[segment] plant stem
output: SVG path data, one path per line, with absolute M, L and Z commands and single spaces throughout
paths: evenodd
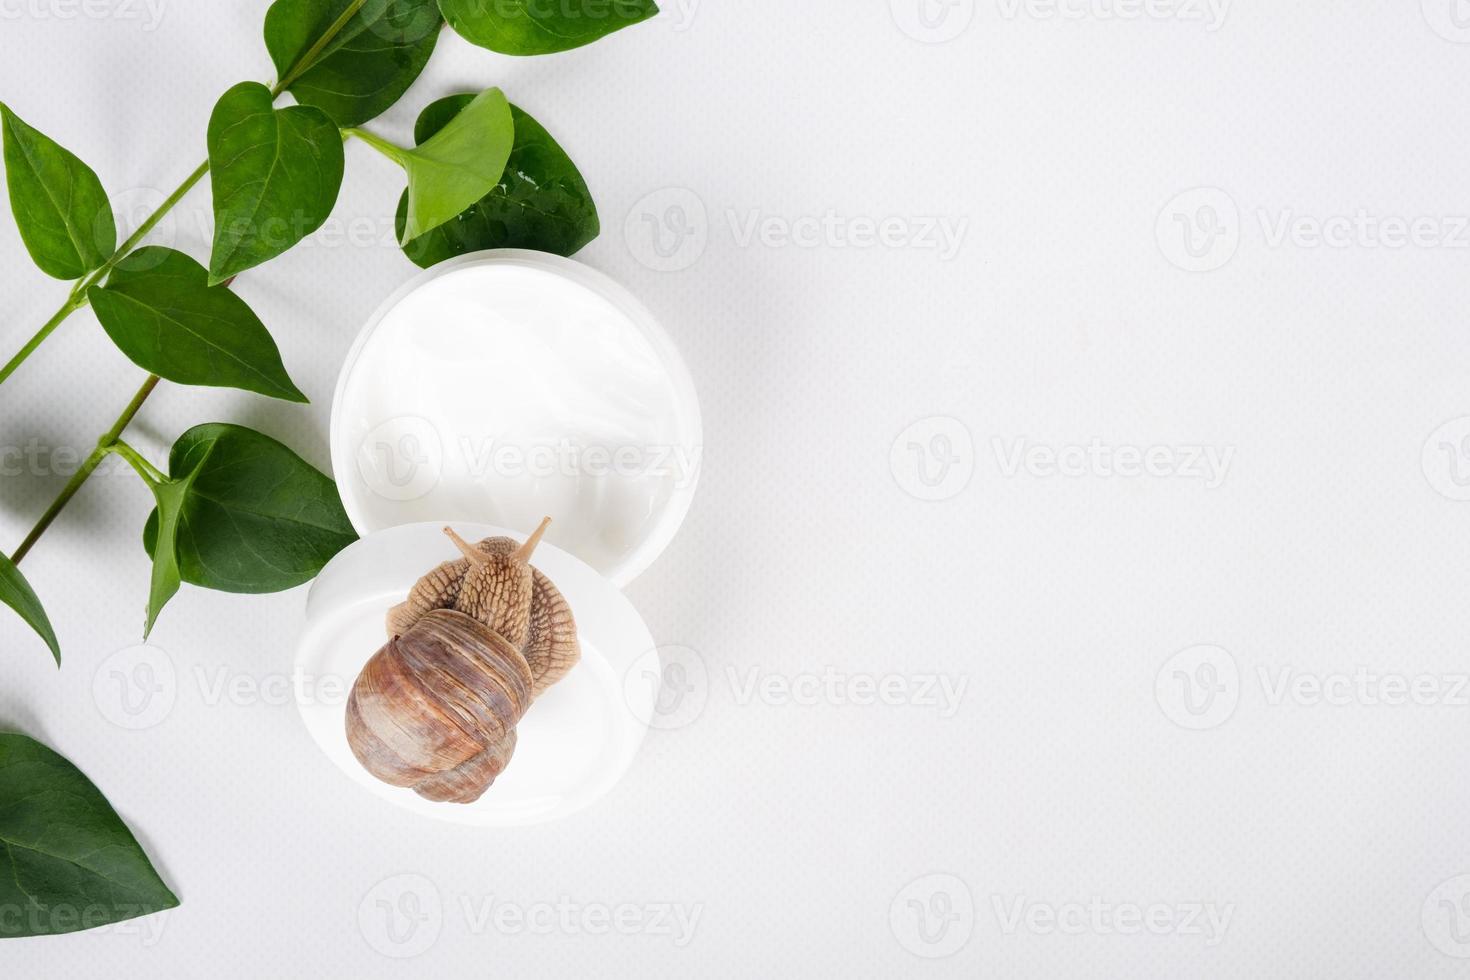
M 404 162 L 404 150 L 400 147 L 363 129 L 355 128 L 342 129 L 344 135 L 355 137 L 361 140 L 401 166 Z
M 160 205 L 120 247 L 113 256 L 88 278 L 87 287 L 97 284 L 131 252 L 208 172 L 211 164 L 206 160 L 177 188 Z
M 18 565 L 77 493 L 109 452 L 161 380 L 157 375 L 150 375 L 108 432 L 99 439 L 97 446 L 73 476 L 11 557 L 11 561 Z
M 66 302 L 40 329 L 4 367 L 0 369 L 0 385 L 4 382 L 68 317 L 85 303 L 85 299 L 80 297 L 75 290 Z
M 302 56 L 293 67 L 276 84 L 271 91 L 273 98 L 280 95 L 303 74 L 313 66 L 316 60 L 330 43 L 365 4 L 367 0 L 353 0 L 338 18 Z
M 155 488 L 160 485 L 168 482 L 168 477 L 151 464 L 132 447 L 122 440 L 118 439 L 105 448 L 104 452 L 109 452 L 117 455 L 124 459 L 151 488 Z

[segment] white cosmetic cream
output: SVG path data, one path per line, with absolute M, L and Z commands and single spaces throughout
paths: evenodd
M 472 521 L 531 531 L 545 515 L 554 518 L 547 540 L 574 554 L 615 583 L 623 586 L 651 563 L 672 538 L 688 508 L 699 472 L 701 433 L 698 404 L 686 369 L 669 339 L 645 309 L 618 284 L 574 261 L 537 253 L 502 249 L 444 263 L 400 290 L 368 324 L 349 356 L 340 379 L 332 419 L 332 461 L 347 512 L 361 534 L 419 521 Z

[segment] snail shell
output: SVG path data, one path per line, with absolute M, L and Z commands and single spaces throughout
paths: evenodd
M 528 563 L 549 522 L 548 518 L 523 546 L 508 538 L 492 538 L 471 546 L 448 528 L 446 532 L 466 557 L 442 564 L 419 580 L 405 602 L 391 609 L 387 619 L 389 642 L 368 661 L 353 687 L 346 711 L 347 738 L 356 758 L 370 773 L 391 785 L 409 787 L 429 800 L 468 803 L 478 799 L 508 764 L 516 743 L 516 726 L 534 699 L 567 673 L 580 658 L 575 623 L 565 599 L 547 577 Z

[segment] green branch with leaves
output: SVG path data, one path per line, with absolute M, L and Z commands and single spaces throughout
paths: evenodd
M 265 47 L 279 77 L 273 86 L 246 80 L 224 91 L 207 122 L 204 161 L 120 244 L 111 202 L 95 170 L 0 102 L 0 133 L 10 202 L 19 236 L 41 272 L 73 284 L 63 304 L 0 368 L 0 389 L 74 313 L 88 306 L 117 350 L 148 377 L 10 558 L 0 552 L 0 600 L 33 629 L 60 666 L 62 647 L 41 600 L 18 566 L 108 455 L 124 460 L 150 490 L 156 504 L 142 535 L 153 565 L 146 607 L 145 638 L 183 583 L 236 593 L 271 593 L 309 582 L 355 535 L 332 481 L 279 441 L 240 425 L 199 424 L 176 439 L 164 473 L 123 439 L 129 426 L 159 383 L 234 388 L 289 402 L 308 401 L 291 378 L 269 329 L 231 286 L 236 277 L 283 254 L 325 224 L 336 203 L 345 173 L 344 140 L 356 137 L 404 171 L 406 187 L 394 219 L 406 258 L 422 268 L 470 251 L 509 246 L 572 255 L 601 230 L 584 177 L 545 128 L 496 88 L 439 99 L 421 111 L 411 147 L 400 146 L 362 127 L 397 102 L 424 70 L 446 25 L 473 44 L 510 56 L 546 54 L 574 49 L 656 15 L 653 0 L 275 0 L 264 18 Z M 0 938 L 78 931 L 178 904 L 100 792 L 66 760 L 22 735 L 0 734 L 0 835 L 12 859 L 13 883 L 0 884 L 0 904 L 13 903 L 26 914 L 0 919 Z M 181 251 L 145 243 L 149 235 L 206 175 L 211 181 L 215 233 L 207 265 Z M 80 857 L 43 854 L 35 843 L 38 828 L 69 822 Z M 95 798 L 86 820 L 50 812 L 61 789 Z M 85 905 L 86 918 L 62 914 Z

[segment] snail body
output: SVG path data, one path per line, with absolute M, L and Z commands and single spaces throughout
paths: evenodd
M 388 642 L 368 661 L 355 683 L 347 704 L 346 725 L 349 744 L 358 761 L 377 778 L 435 801 L 469 803 L 479 798 L 508 764 L 516 745 L 516 726 L 535 699 L 572 669 L 580 655 L 572 611 L 554 584 L 528 562 L 549 523 L 549 519 L 522 545 L 508 538 L 490 538 L 472 546 L 446 527 L 446 532 L 464 556 L 440 565 L 417 582 L 406 600 L 387 615 Z

